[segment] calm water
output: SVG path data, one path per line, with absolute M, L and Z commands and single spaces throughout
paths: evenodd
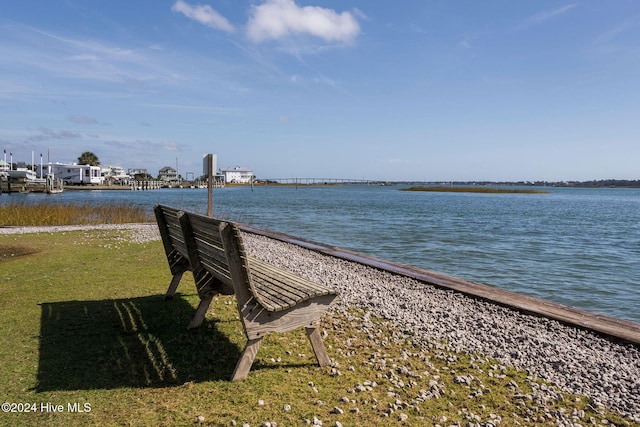
M 479 194 L 402 192 L 399 187 L 357 186 L 332 186 L 328 187 L 268 187 L 215 189 L 214 194 L 214 214 L 257 226 L 411 265 L 635 321 L 640 321 L 640 189 L 548 189 L 550 194 Z M 186 189 L 174 190 L 163 189 L 151 191 L 67 191 L 60 195 L 2 195 L 0 204 L 11 200 L 66 202 L 72 201 L 104 203 L 126 201 L 151 208 L 157 202 L 206 213 L 207 190 Z

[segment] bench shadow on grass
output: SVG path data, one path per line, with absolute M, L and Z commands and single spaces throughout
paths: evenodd
M 37 391 L 104 389 L 111 389 L 123 387 L 162 387 L 173 386 L 189 381 L 229 380 L 240 354 L 240 349 L 218 329 L 218 321 L 207 319 L 199 329 L 188 331 L 187 326 L 195 310 L 180 294 L 165 303 L 161 294 L 147 297 L 93 301 L 67 301 L 41 304 L 41 327 Z

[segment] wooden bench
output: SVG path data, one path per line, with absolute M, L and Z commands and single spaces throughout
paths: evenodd
M 188 252 L 179 219 L 180 210 L 175 208 L 162 205 L 155 205 L 154 211 L 171 273 L 173 276 L 165 295 L 165 300 L 173 298 L 184 273 L 192 270 Z M 198 308 L 188 328 L 199 327 L 204 319 L 208 308 L 213 297 L 218 294 L 232 295 L 234 290 L 231 278 L 228 274 L 215 276 L 211 275 L 205 270 L 200 270 L 193 275 L 200 301 Z
M 176 265 L 172 272 L 174 276 L 169 290 L 175 292 L 178 283 L 172 288 L 178 274 L 177 283 L 184 272 L 184 264 L 173 261 L 177 255 L 189 261 L 189 269 L 193 274 L 201 301 L 189 328 L 200 326 L 213 296 L 217 293 L 229 293 L 229 284 L 236 296 L 239 313 L 247 339 L 247 343 L 232 376 L 232 381 L 246 378 L 264 336 L 270 332 L 285 332 L 304 326 L 319 365 L 324 367 L 330 363 L 318 329 L 321 317 L 339 295 L 335 290 L 312 282 L 265 262 L 246 255 L 240 231 L 236 224 L 163 206 L 157 206 L 155 210 L 159 227 L 166 230 L 160 234 L 170 243 L 164 243 L 170 267 Z M 181 231 L 181 237 L 176 234 L 176 219 Z

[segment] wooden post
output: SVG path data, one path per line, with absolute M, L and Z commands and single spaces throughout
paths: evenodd
M 203 157 L 203 173 L 207 175 L 208 202 L 207 211 L 207 217 L 213 217 L 213 189 L 214 179 L 213 172 L 214 174 L 213 159 L 213 154 L 208 154 Z

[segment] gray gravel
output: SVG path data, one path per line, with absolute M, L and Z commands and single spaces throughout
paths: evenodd
M 160 235 L 156 224 L 143 224 L 135 223 L 133 224 L 111 224 L 89 225 L 50 226 L 18 227 L 0 227 L 0 235 L 5 234 L 19 234 L 42 233 L 47 233 L 95 230 L 121 230 L 125 232 L 128 240 L 135 242 L 141 243 L 160 239 Z
M 373 314 L 391 320 L 402 330 L 409 330 L 428 342 L 445 340 L 452 351 L 477 353 L 497 359 L 502 364 L 522 368 L 557 385 L 562 391 L 589 396 L 597 404 L 616 410 L 635 421 L 640 421 L 640 348 L 630 345 L 621 345 L 589 332 L 563 325 L 556 321 L 524 314 L 510 309 L 471 298 L 455 292 L 436 288 L 418 281 L 347 261 L 317 253 L 289 244 L 275 241 L 261 236 L 246 234 L 245 244 L 250 254 L 312 280 L 339 289 L 342 301 L 335 309 L 346 312 L 346 307 L 355 306 L 370 310 Z
M 349 306 L 357 306 L 395 323 L 399 329 L 411 331 L 425 342 L 447 341 L 448 350 L 460 352 L 473 352 L 497 359 L 502 364 L 522 368 L 557 385 L 563 391 L 588 396 L 598 404 L 618 411 L 636 422 L 640 422 L 640 349 L 635 346 L 618 344 L 594 334 L 564 325 L 556 321 L 524 314 L 450 291 L 444 290 L 410 279 L 351 262 L 313 252 L 297 246 L 246 233 L 245 240 L 247 251 L 252 255 L 314 281 L 334 287 L 341 292 L 341 301 L 334 309 L 345 312 Z M 125 230 L 131 241 L 142 242 L 160 239 L 156 225 L 129 224 L 114 226 L 74 226 L 56 227 L 0 228 L 0 234 L 9 234 L 31 232 L 51 232 L 113 228 Z

